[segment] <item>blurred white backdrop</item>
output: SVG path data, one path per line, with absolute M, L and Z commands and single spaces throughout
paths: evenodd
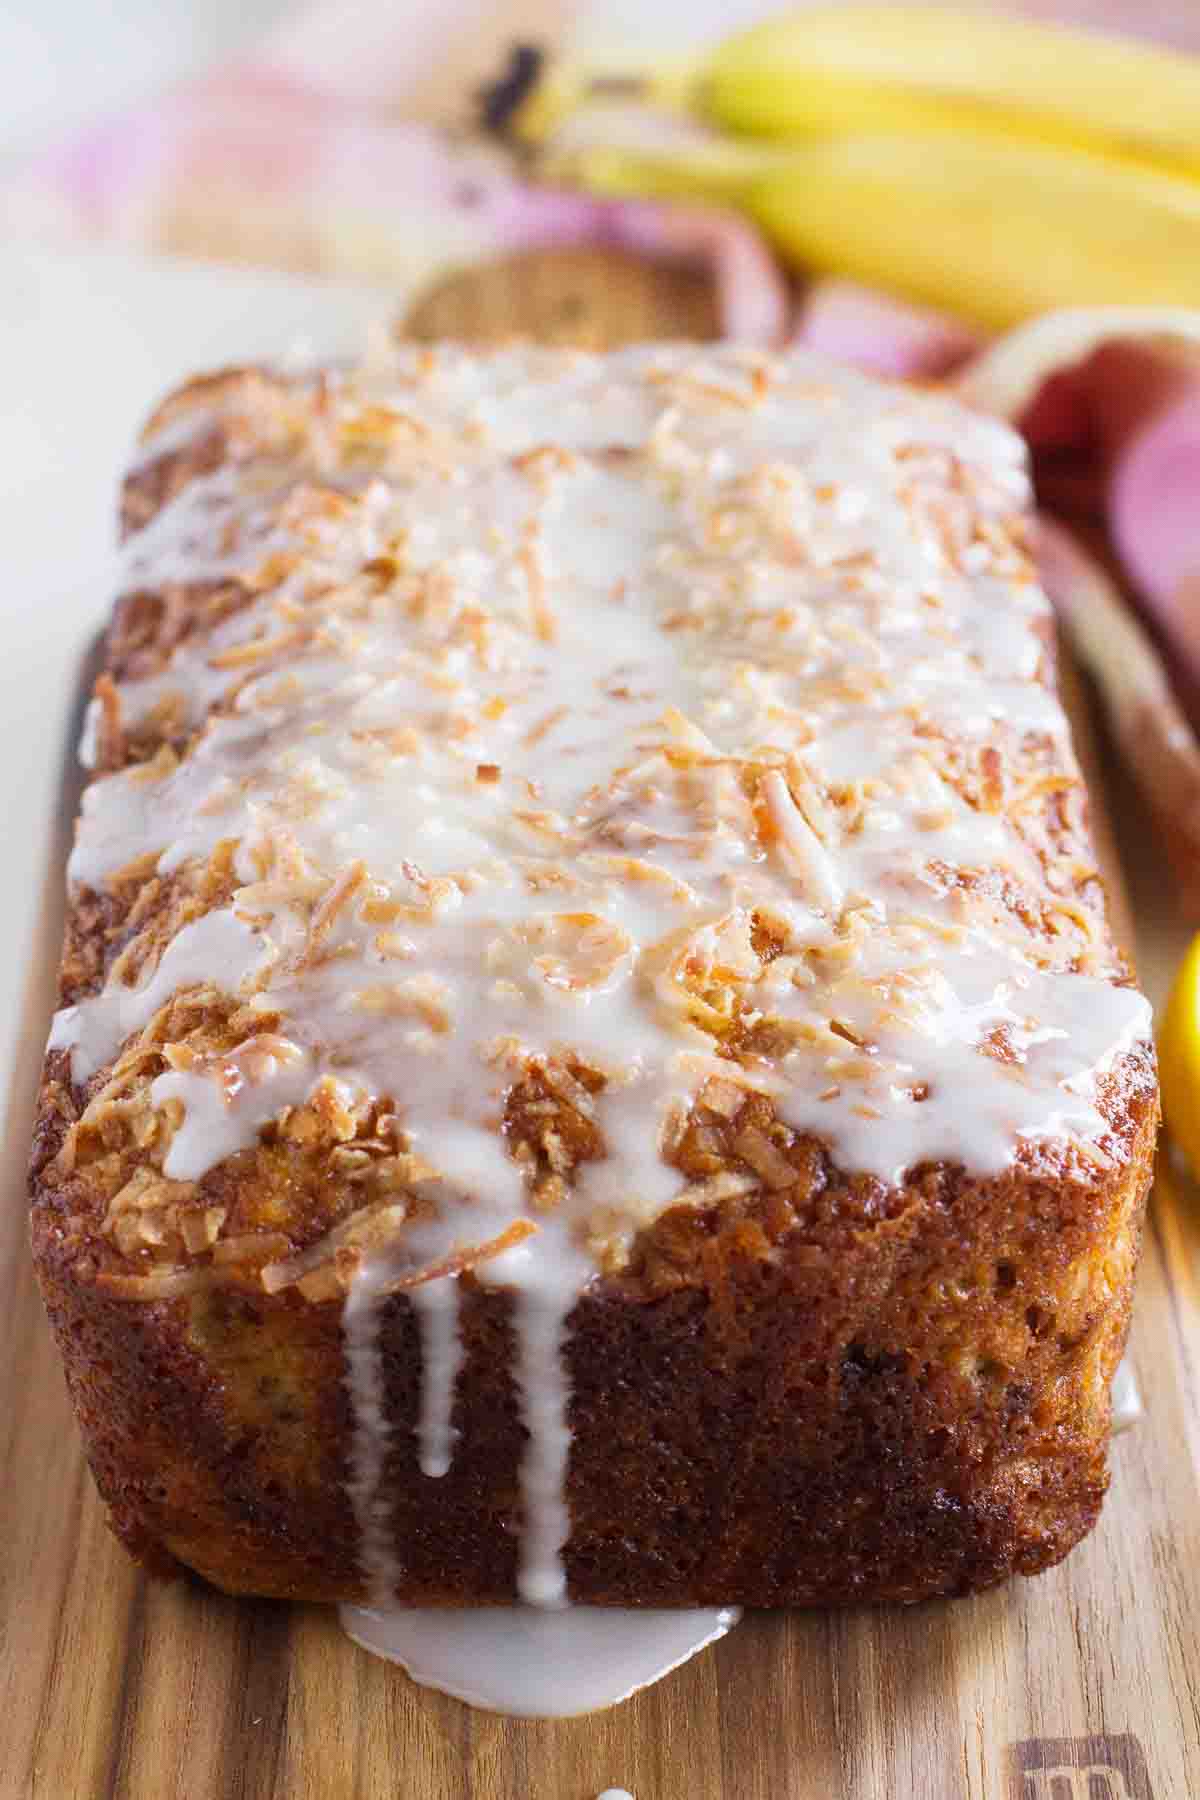
M 2 0 L 0 7 L 0 151 L 9 152 L 45 142 L 57 132 L 76 126 L 179 78 L 193 74 L 249 44 L 290 7 L 287 0 Z
M 289 46 L 300 69 L 329 75 L 336 88 L 340 64 L 353 71 L 353 90 L 367 97 L 379 87 L 392 96 L 418 91 L 417 112 L 442 114 L 444 94 L 457 84 L 462 92 L 495 64 L 495 47 L 515 37 L 543 37 L 547 26 L 593 54 L 695 45 L 772 11 L 812 0 L 0 0 L 0 155 L 34 145 L 231 56 L 261 39 L 283 16 L 290 16 Z M 1200 0 L 958 0 L 973 4 L 1141 34 L 1200 49 Z M 427 90 L 438 97 L 432 106 L 423 98 Z

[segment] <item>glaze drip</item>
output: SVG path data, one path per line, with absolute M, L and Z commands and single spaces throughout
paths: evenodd
M 548 1612 L 527 1607 L 470 1609 L 340 1609 L 343 1627 L 359 1646 L 401 1665 L 416 1680 L 480 1708 L 523 1717 L 572 1717 L 613 1706 L 666 1675 L 726 1634 L 741 1616 L 737 1608 L 676 1610 L 580 1607 Z
M 451 1423 L 455 1386 L 463 1361 L 458 1325 L 459 1297 L 457 1278 L 445 1277 L 423 1283 L 411 1291 L 411 1302 L 417 1314 L 421 1334 L 422 1374 L 421 1414 L 418 1426 L 419 1460 L 422 1472 L 433 1479 L 442 1477 L 450 1470 L 456 1433 Z

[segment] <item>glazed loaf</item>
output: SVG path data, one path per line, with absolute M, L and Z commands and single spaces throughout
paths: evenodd
M 231 1592 L 390 1603 L 792 1604 L 957 1593 L 1052 1564 L 1094 1523 L 1105 1488 L 1110 1383 L 1125 1335 L 1158 1106 L 1147 1010 L 1110 935 L 1079 773 L 1054 685 L 1052 626 L 1026 550 L 1028 487 L 1018 438 L 941 395 L 883 385 L 803 355 L 661 345 L 607 354 L 387 346 L 352 370 L 228 372 L 188 384 L 153 417 L 124 491 L 125 574 L 84 744 L 93 767 L 70 865 L 70 919 L 33 1158 L 34 1255 L 96 1479 L 123 1542 L 160 1571 L 185 1563 Z

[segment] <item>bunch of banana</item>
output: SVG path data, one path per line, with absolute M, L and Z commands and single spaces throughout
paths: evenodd
M 794 10 L 731 38 L 694 64 L 672 63 L 650 70 L 589 70 L 525 60 L 524 79 L 505 88 L 508 131 L 527 144 L 541 146 L 551 173 L 603 192 L 720 200 L 746 209 L 786 257 L 804 268 L 841 272 L 1001 328 L 1040 309 L 1106 301 L 1200 305 L 1200 60 L 1131 41 L 942 6 L 845 4 Z M 737 136 L 656 151 L 614 144 L 554 155 L 564 122 L 597 98 L 632 97 Z
M 711 150 L 693 158 L 593 149 L 549 165 L 553 173 L 602 193 L 723 202 L 747 211 L 788 260 L 801 269 L 837 272 L 1001 330 L 1040 311 L 1102 303 L 1200 305 L 1200 184 L 1150 166 L 982 133 L 958 134 L 952 142 L 913 133 L 833 138 L 766 154 L 749 165 L 740 153 L 726 165 Z

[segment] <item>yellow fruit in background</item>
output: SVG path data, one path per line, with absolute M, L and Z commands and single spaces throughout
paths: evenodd
M 893 136 L 830 141 L 806 148 L 802 168 L 771 171 L 746 190 L 749 210 L 786 257 L 798 266 L 838 272 L 1002 329 L 1041 311 L 1103 303 L 1200 305 L 1200 185 L 1180 176 L 1059 147 L 960 134 L 949 140 Z
M 803 270 L 840 273 L 1001 330 L 1040 311 L 1102 303 L 1199 305 L 1200 301 L 1200 184 L 1172 172 L 1061 146 L 1027 142 L 994 134 L 960 132 L 944 137 L 909 133 L 830 139 L 800 146 L 752 148 L 743 142 L 665 156 L 611 149 L 587 150 L 561 164 L 561 173 L 600 192 L 715 201 L 740 207 L 754 219 L 789 262 Z
M 1126 38 L 945 5 L 847 5 L 787 10 L 728 39 L 712 51 L 692 83 L 696 111 L 725 130 L 778 137 L 900 129 L 941 118 L 947 128 L 989 126 L 1048 141 L 1072 142 L 1200 167 L 1200 59 Z
M 544 144 L 569 115 L 597 100 L 632 101 L 685 114 L 725 132 L 789 140 L 867 133 L 995 130 L 1017 138 L 1074 145 L 1200 171 L 1200 58 L 1128 38 L 944 5 L 829 4 L 783 11 L 693 57 L 672 57 L 641 65 L 618 51 L 610 60 L 592 63 L 548 58 L 527 45 L 514 53 L 513 67 L 484 95 L 488 123 L 529 144 Z
M 1193 940 L 1176 976 L 1158 1034 L 1159 1070 L 1164 1117 L 1171 1136 L 1187 1156 L 1194 1174 L 1200 1175 L 1200 934 Z

